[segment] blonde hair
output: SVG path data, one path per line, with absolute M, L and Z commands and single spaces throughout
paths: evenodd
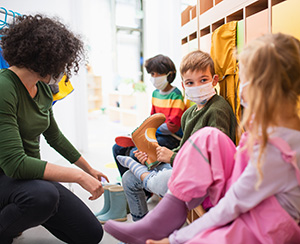
M 247 102 L 248 106 L 243 116 L 242 125 L 249 133 L 248 141 L 245 146 L 251 154 L 254 145 L 257 141 L 260 145 L 257 166 L 259 178 L 257 184 L 258 188 L 263 178 L 262 169 L 262 157 L 266 148 L 268 140 L 268 135 L 267 128 L 277 126 L 278 115 L 284 111 L 286 102 L 290 102 L 291 104 L 295 104 L 295 112 L 297 115 L 297 109 L 298 97 L 300 94 L 300 41 L 289 35 L 279 33 L 277 34 L 267 34 L 251 42 L 242 52 L 239 56 L 240 68 L 240 76 L 250 83 L 247 90 L 248 94 Z
M 183 57 L 180 67 L 180 72 L 182 77 L 187 71 L 193 71 L 191 72 L 198 71 L 205 71 L 208 66 L 213 77 L 214 73 L 215 75 L 214 63 L 211 57 L 208 53 L 203 52 L 199 50 L 197 50 L 187 54 L 187 55 Z

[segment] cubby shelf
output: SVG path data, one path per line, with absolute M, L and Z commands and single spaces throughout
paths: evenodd
M 244 44 L 259 36 L 266 33 L 272 33 L 272 30 L 277 29 L 272 27 L 272 22 L 274 22 L 274 18 L 272 14 L 272 11 L 277 8 L 281 8 L 281 5 L 288 5 L 290 4 L 296 6 L 292 9 L 299 9 L 300 1 L 294 0 L 213 0 L 198 0 L 197 5 L 195 6 L 188 6 L 186 10 L 183 11 L 181 17 L 186 16 L 182 24 L 181 33 L 182 45 L 189 46 L 183 48 L 182 53 L 183 55 L 191 51 L 190 46 L 185 44 L 195 39 L 197 39 L 198 49 L 208 51 L 211 34 L 222 25 L 231 21 L 242 21 L 243 25 L 244 37 L 243 36 Z M 192 9 L 196 15 L 191 18 Z M 275 12 L 279 17 L 278 11 Z M 278 26 L 277 21 L 276 24 Z

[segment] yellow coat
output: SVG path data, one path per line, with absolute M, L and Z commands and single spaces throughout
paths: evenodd
M 236 117 L 238 125 L 240 123 L 241 115 L 241 110 L 239 94 L 239 85 L 238 64 L 237 60 L 235 56 L 236 48 L 236 35 L 237 21 L 232 21 L 221 26 L 212 33 L 211 56 L 214 62 L 215 68 L 215 72 L 219 77 L 220 95 L 224 97 L 226 101 L 230 104 Z M 237 137 L 236 143 L 240 142 L 238 136 Z

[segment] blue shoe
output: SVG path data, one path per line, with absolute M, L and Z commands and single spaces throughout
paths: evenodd
M 103 208 L 98 212 L 93 214 L 97 217 L 97 216 L 105 214 L 109 210 L 110 206 L 110 202 L 109 191 L 108 189 L 111 187 L 115 186 L 120 185 L 120 183 L 112 184 L 108 183 L 104 183 L 103 185 L 104 193 L 104 204 Z
M 122 186 L 113 186 L 108 188 L 109 193 L 110 205 L 109 210 L 105 213 L 101 215 L 98 215 L 97 218 L 102 224 L 109 220 L 122 221 L 126 221 L 127 219 L 127 201 L 125 195 L 124 190 Z

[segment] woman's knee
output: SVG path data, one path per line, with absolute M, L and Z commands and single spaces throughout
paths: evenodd
M 23 203 L 27 205 L 25 206 L 30 206 L 32 207 L 34 212 L 40 212 L 46 214 L 50 214 L 56 211 L 59 201 L 59 193 L 57 189 L 52 182 L 50 182 L 42 180 L 37 180 L 36 184 L 34 184 L 34 186 L 31 190 L 27 192 L 27 194 L 24 192 L 27 196 L 24 200 L 26 199 L 27 200 Z
M 88 232 L 87 234 L 86 232 L 86 237 L 84 241 L 80 243 L 85 243 L 96 244 L 100 243 L 103 237 L 103 229 L 99 221 L 99 224 L 91 226 Z

